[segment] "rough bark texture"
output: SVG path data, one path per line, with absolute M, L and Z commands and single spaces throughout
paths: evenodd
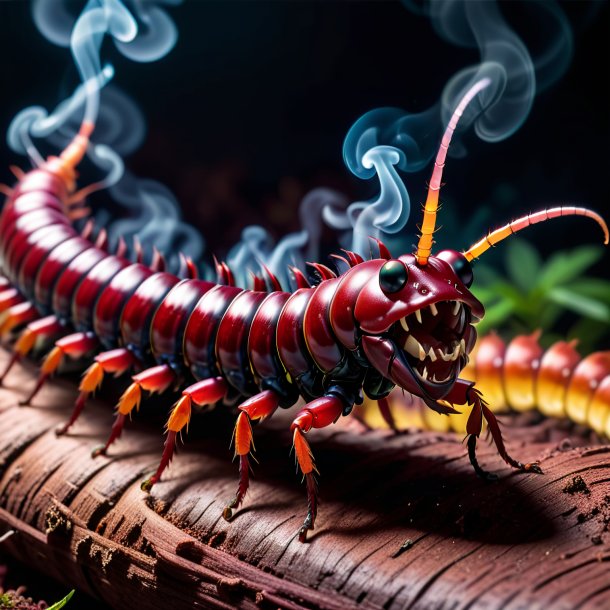
M 573 447 L 565 438 L 569 433 L 551 422 L 505 427 L 511 450 L 523 460 L 540 459 L 545 475 L 526 475 L 509 471 L 485 443 L 481 443 L 481 464 L 502 474 L 497 483 L 485 483 L 474 476 L 461 441 L 456 436 L 414 432 L 397 436 L 384 431 L 364 431 L 353 421 L 309 434 L 321 473 L 321 506 L 317 528 L 306 545 L 294 539 L 305 512 L 305 495 L 289 455 L 290 439 L 285 420 L 272 420 L 255 430 L 259 463 L 245 506 L 229 525 L 221 517 L 222 508 L 234 491 L 238 476 L 228 446 L 231 418 L 216 412 L 194 418 L 186 445 L 150 497 L 139 490 L 140 479 L 156 465 L 162 447 L 161 426 L 138 416 L 108 458 L 90 459 L 91 448 L 102 440 L 112 420 L 109 403 L 92 403 L 71 435 L 57 440 L 52 430 L 65 418 L 75 396 L 74 384 L 56 381 L 41 393 L 31 408 L 16 403 L 33 381 L 32 369 L 17 367 L 0 393 L 0 534 L 11 528 L 19 532 L 2 543 L 4 548 L 22 561 L 60 580 L 97 596 L 117 608 L 236 608 L 404 609 L 409 608 L 610 608 L 610 446 Z M 142 409 L 161 410 L 145 403 Z

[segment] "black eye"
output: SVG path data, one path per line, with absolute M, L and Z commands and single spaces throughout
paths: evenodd
M 462 254 L 456 251 L 450 250 L 446 250 L 439 253 L 437 257 L 446 261 L 450 265 L 457 276 L 466 287 L 470 287 L 472 285 L 474 277 L 472 267 L 470 261 Z
M 472 267 L 470 262 L 462 255 L 455 260 L 452 266 L 456 274 L 467 288 L 472 285 L 474 277 Z
M 407 282 L 408 276 L 408 272 L 406 266 L 401 262 L 397 260 L 390 260 L 384 264 L 379 273 L 379 285 L 383 292 L 388 294 L 398 292 L 404 287 Z

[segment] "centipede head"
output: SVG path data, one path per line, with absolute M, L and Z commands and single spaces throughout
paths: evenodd
M 446 395 L 468 361 L 468 356 L 476 341 L 476 332 L 473 326 L 484 314 L 483 306 L 469 290 L 473 277 L 469 261 L 460 253 L 449 249 L 429 257 L 426 266 L 420 265 L 414 255 L 407 254 L 396 259 L 371 261 L 371 276 L 356 296 L 353 316 L 357 326 L 357 341 L 368 362 L 383 376 L 407 391 L 427 398 L 438 399 Z

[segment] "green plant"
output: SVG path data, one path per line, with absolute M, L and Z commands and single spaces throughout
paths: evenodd
M 75 590 L 72 590 L 61 600 L 57 602 L 48 608 L 47 610 L 59 610 L 65 606 L 75 593 Z
M 547 343 L 558 338 L 559 323 L 565 321 L 565 311 L 577 315 L 567 333 L 568 338 L 578 338 L 583 350 L 590 350 L 608 333 L 610 321 L 610 281 L 584 275 L 585 271 L 601 259 L 604 253 L 603 247 L 584 246 L 555 253 L 544 263 L 537 250 L 525 240 L 515 238 L 506 244 L 505 275 L 482 264 L 476 266 L 475 273 L 476 281 L 472 291 L 486 306 L 486 316 L 479 325 L 479 332 L 483 334 L 493 329 L 509 331 L 513 334 L 542 329 Z

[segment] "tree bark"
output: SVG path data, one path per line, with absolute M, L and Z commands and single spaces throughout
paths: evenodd
M 92 401 L 70 435 L 57 439 L 53 429 L 65 419 L 76 395 L 75 385 L 62 380 L 48 384 L 31 407 L 18 407 L 18 401 L 34 381 L 34 370 L 27 365 L 12 372 L 0 394 L 0 535 L 10 528 L 18 532 L 1 543 L 13 556 L 65 583 L 105 600 L 112 608 L 285 608 L 360 609 L 452 608 L 609 608 L 610 600 L 610 446 L 575 447 L 565 437 L 575 434 L 550 421 L 504 427 L 509 447 L 520 460 L 541 460 L 544 475 L 515 473 L 501 463 L 494 448 L 480 442 L 480 464 L 502 476 L 495 484 L 476 479 L 461 440 L 454 435 L 411 431 L 405 434 L 364 430 L 352 418 L 308 435 L 320 469 L 321 505 L 316 530 L 304 545 L 295 536 L 306 511 L 305 495 L 289 452 L 291 441 L 286 418 L 275 418 L 255 429 L 258 463 L 245 505 L 228 524 L 220 514 L 236 488 L 238 474 L 229 449 L 232 416 L 219 410 L 193 418 L 185 446 L 149 496 L 140 491 L 139 482 L 156 466 L 162 447 L 162 418 L 150 419 L 140 413 L 107 457 L 90 458 L 91 448 L 105 438 L 113 417 L 110 403 Z M 154 406 L 145 402 L 140 410 L 159 415 L 171 404 L 169 396 Z

